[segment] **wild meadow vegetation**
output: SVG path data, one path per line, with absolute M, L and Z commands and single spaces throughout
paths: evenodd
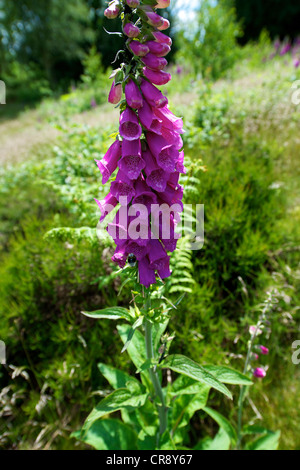
M 271 291 L 274 299 L 268 315 L 268 330 L 259 338 L 269 350 L 269 356 L 259 356 L 257 364 L 265 367 L 267 374 L 263 380 L 254 378 L 244 407 L 243 424 L 251 426 L 248 434 L 259 435 L 259 426 L 280 433 L 279 449 L 300 449 L 300 366 L 292 363 L 292 344 L 299 338 L 299 244 L 300 228 L 299 188 L 300 144 L 299 131 L 300 105 L 295 103 L 292 86 L 300 77 L 300 69 L 295 66 L 290 50 L 281 55 L 264 32 L 258 41 L 240 48 L 235 41 L 241 32 L 230 11 L 211 10 L 207 47 L 205 51 L 192 39 L 178 32 L 178 49 L 172 63 L 173 82 L 164 90 L 175 113 L 183 117 L 185 125 L 184 140 L 188 173 L 181 179 L 185 189 L 185 203 L 205 204 L 205 244 L 201 251 L 186 251 L 184 238 L 171 259 L 174 274 L 166 283 L 167 295 L 175 302 L 180 295 L 186 294 L 172 317 L 169 331 L 175 335 L 172 349 L 203 364 L 226 365 L 243 372 L 250 326 L 257 323 L 261 307 Z M 84 60 L 81 81 L 58 98 L 51 93 L 32 109 L 9 103 L 1 108 L 0 158 L 5 162 L 0 171 L 0 337 L 7 345 L 7 365 L 0 368 L 0 447 L 6 449 L 89 449 L 70 435 L 81 426 L 93 406 L 110 393 L 111 386 L 100 373 L 98 364 L 103 363 L 135 374 L 127 353 L 120 354 L 123 345 L 116 327 L 106 320 L 97 321 L 86 318 L 80 313 L 118 305 L 127 307 L 132 296 L 126 284 L 120 293 L 121 282 L 111 259 L 114 250 L 112 241 L 98 241 L 96 230 L 99 214 L 93 198 L 101 199 L 108 191 L 100 183 L 99 173 L 94 161 L 104 154 L 111 143 L 118 112 L 108 107 L 109 74 L 95 47 Z M 203 409 L 193 414 L 183 444 L 190 448 L 203 439 L 202 449 L 215 437 L 221 425 Z M 237 422 L 238 386 L 231 386 L 233 402 L 214 392 L 210 395 L 208 406 L 221 413 L 235 426 Z M 10 153 L 8 143 L 24 130 L 24 148 L 19 147 L 20 154 Z M 217 36 L 221 24 L 226 24 L 224 37 Z M 188 420 L 183 408 L 183 422 L 187 427 Z M 220 47 L 220 54 L 211 54 Z

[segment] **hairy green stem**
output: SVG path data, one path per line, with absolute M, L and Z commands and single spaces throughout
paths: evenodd
M 265 306 L 260 316 L 254 332 L 249 343 L 248 348 L 247 356 L 243 373 L 245 375 L 247 374 L 249 365 L 251 360 L 252 350 L 260 328 L 263 324 L 264 320 L 266 319 L 266 315 L 272 306 L 273 292 L 269 294 L 268 298 L 265 303 Z M 241 386 L 238 404 L 238 421 L 237 434 L 238 438 L 237 443 L 237 449 L 239 450 L 241 449 L 242 433 L 242 421 L 244 402 L 245 397 L 246 393 L 250 386 Z
M 157 404 L 160 422 L 160 436 L 166 431 L 167 427 L 167 419 L 168 409 L 166 405 L 165 399 L 159 378 L 158 373 L 154 371 L 154 369 L 150 367 L 149 372 L 151 381 L 153 385 L 156 397 L 160 400 L 160 404 Z M 146 345 L 147 359 L 152 360 L 154 357 L 153 349 L 152 330 L 152 323 L 145 319 L 145 339 Z

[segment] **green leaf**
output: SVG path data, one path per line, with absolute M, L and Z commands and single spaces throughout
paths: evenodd
M 208 386 L 186 376 L 180 375 L 173 383 L 171 387 L 168 391 L 168 395 L 171 397 L 183 395 L 195 395 L 199 393 L 201 394 L 205 388 L 205 390 L 206 390 Z
M 281 434 L 280 431 L 274 432 L 269 431 L 267 434 L 257 439 L 246 446 L 247 451 L 248 450 L 277 450 L 279 445 L 279 442 Z
M 93 312 L 82 312 L 82 314 L 90 318 L 95 319 L 106 319 L 115 320 L 124 319 L 130 322 L 133 320 L 127 309 L 120 307 L 110 307 L 112 308 L 108 308 L 101 310 L 100 310 Z
M 109 383 L 115 390 L 122 388 L 126 388 L 128 382 L 133 382 L 136 386 L 140 388 L 141 393 L 143 393 L 143 387 L 141 383 L 135 378 L 126 373 L 115 368 L 99 362 L 98 366 L 99 370 Z
M 153 346 L 155 354 L 159 353 L 158 352 L 159 347 L 161 338 L 162 336 L 165 332 L 167 328 L 169 321 L 169 319 L 162 323 L 157 323 L 153 325 Z
M 176 450 L 176 447 L 174 442 L 169 431 L 167 431 L 160 437 L 159 444 L 159 450 Z
M 242 430 L 243 435 L 253 435 L 266 434 L 270 432 L 269 430 L 262 426 L 256 425 L 245 425 Z
M 168 357 L 162 364 L 162 368 L 168 368 L 176 372 L 189 377 L 200 382 L 205 384 L 219 391 L 224 394 L 232 400 L 232 396 L 229 390 L 211 374 L 201 366 L 192 360 L 184 356 L 180 355 L 174 355 Z
M 122 409 L 131 409 L 137 407 L 143 406 L 147 398 L 148 394 L 140 395 L 133 395 L 129 390 L 125 389 L 120 389 L 115 391 L 103 400 L 95 407 L 87 418 L 82 429 L 85 433 L 89 429 L 92 424 L 99 419 L 104 416 Z
M 225 450 L 229 450 L 230 448 L 230 439 L 227 433 L 222 429 L 220 429 L 214 439 L 206 438 L 200 441 L 198 445 L 193 449 L 196 450 L 202 450 L 207 451 L 220 450 L 218 451 Z
M 144 341 L 145 342 L 143 335 L 140 331 L 136 331 L 136 332 L 130 344 L 127 349 L 129 355 L 138 370 L 147 360 Z M 127 340 L 130 329 L 130 325 L 118 325 L 117 328 L 122 341 L 125 344 Z
M 137 450 L 137 436 L 130 426 L 125 425 L 121 421 L 113 419 L 96 420 L 83 436 L 80 431 L 71 435 L 93 447 L 97 450 Z
M 129 331 L 128 334 L 128 336 L 124 346 L 121 352 L 122 353 L 124 353 L 128 348 L 132 340 L 137 328 L 143 324 L 144 318 L 142 315 L 141 317 L 137 319 L 137 320 Z
M 222 415 L 216 411 L 208 407 L 205 407 L 204 410 L 220 427 L 222 429 L 226 432 L 229 437 L 230 441 L 234 447 L 234 444 L 235 446 L 237 440 L 237 436 L 236 431 L 229 421 Z
M 191 419 L 196 412 L 205 408 L 209 395 L 210 387 L 204 384 L 201 384 L 202 388 L 202 392 L 194 396 L 190 395 L 182 395 L 177 398 L 172 405 L 172 431 L 174 432 L 178 429 L 182 428 L 188 425 Z
M 221 382 L 226 384 L 241 385 L 251 386 L 254 383 L 245 375 L 240 372 L 235 370 L 228 367 L 220 366 L 209 365 L 205 365 L 204 368 L 206 370 L 217 379 Z

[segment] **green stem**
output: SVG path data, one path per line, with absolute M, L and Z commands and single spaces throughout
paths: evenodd
M 168 409 L 166 405 L 165 399 L 159 378 L 158 374 L 154 370 L 153 368 L 150 368 L 149 371 L 151 381 L 153 385 L 156 397 L 158 398 L 160 402 L 157 406 L 159 415 L 160 423 L 160 437 L 166 431 L 167 427 L 167 419 Z M 153 347 L 152 332 L 152 323 L 145 319 L 145 339 L 146 345 L 147 359 L 151 360 L 154 359 Z

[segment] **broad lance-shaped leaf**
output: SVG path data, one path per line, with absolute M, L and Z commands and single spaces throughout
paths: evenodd
M 210 365 L 206 365 L 202 367 L 221 382 L 226 384 L 239 385 L 251 386 L 254 383 L 245 375 L 240 372 L 235 370 L 228 367 Z
M 180 355 L 172 355 L 167 358 L 162 364 L 161 368 L 168 368 L 180 374 L 185 375 L 205 384 L 219 391 L 224 394 L 232 400 L 232 395 L 225 385 L 224 385 L 206 370 L 201 366 L 192 360 L 184 356 Z
M 97 450 L 137 450 L 137 435 L 130 426 L 124 424 L 120 421 L 115 419 L 105 419 L 94 422 L 84 435 L 79 431 L 72 434 L 71 436 L 93 447 Z
M 130 390 L 124 389 L 119 389 L 114 392 L 104 399 L 95 407 L 87 418 L 82 429 L 83 433 L 87 431 L 93 423 L 102 417 L 109 414 L 120 410 L 124 408 L 127 409 L 143 406 L 147 398 L 148 394 L 133 396 Z
M 138 318 L 132 327 L 129 331 L 127 339 L 121 353 L 124 353 L 128 348 L 132 340 L 137 329 L 138 328 L 143 324 L 144 318 L 143 316 L 142 316 Z
M 220 427 L 222 429 L 226 432 L 229 437 L 232 444 L 234 446 L 237 440 L 237 434 L 234 428 L 228 420 L 222 415 L 216 411 L 208 407 L 205 407 L 204 410 Z
M 263 436 L 252 442 L 246 446 L 246 450 L 276 450 L 278 449 L 281 433 L 280 431 L 274 432 L 269 431 L 266 435 Z
M 139 390 L 140 394 L 144 394 L 145 390 L 144 386 L 135 378 L 126 373 L 111 366 L 101 363 L 99 363 L 98 366 L 99 370 L 113 388 L 115 390 L 122 388 L 127 388 L 128 383 L 132 384 L 136 390 Z
M 210 387 L 205 384 L 195 380 L 181 374 L 173 383 L 171 387 L 169 387 L 168 391 L 168 395 L 171 397 L 183 395 L 194 395 L 201 394 L 208 389 L 210 391 Z
M 221 428 L 220 428 L 217 434 L 214 439 L 206 438 L 200 441 L 197 446 L 195 446 L 193 450 L 197 450 L 210 451 L 216 450 L 220 451 L 225 450 L 229 450 L 230 448 L 230 443 L 231 445 L 230 439 L 227 433 Z
M 134 335 L 127 349 L 129 355 L 138 370 L 147 360 L 145 348 L 145 341 L 143 336 L 141 332 L 137 330 Z M 117 329 L 123 343 L 126 344 L 130 330 L 130 325 L 117 325 Z
M 198 393 L 196 396 L 190 395 L 182 395 L 176 398 L 172 405 L 171 416 L 172 426 L 172 430 L 173 434 L 177 429 L 187 426 L 194 414 L 198 411 L 203 409 L 206 405 L 208 398 L 210 389 L 211 388 L 203 384 L 201 384 L 203 388 L 202 393 Z
M 115 320 L 124 319 L 130 322 L 134 321 L 133 320 L 128 310 L 124 308 L 120 307 L 112 307 L 101 310 L 100 310 L 93 312 L 82 312 L 82 314 L 90 318 L 97 319 L 106 319 Z

